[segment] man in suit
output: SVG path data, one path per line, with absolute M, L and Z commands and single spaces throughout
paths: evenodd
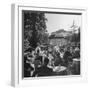
M 69 48 L 67 48 L 67 52 L 66 50 L 63 57 L 64 61 L 64 65 L 67 66 L 68 66 L 69 58 L 72 58 L 72 53 L 71 53 Z

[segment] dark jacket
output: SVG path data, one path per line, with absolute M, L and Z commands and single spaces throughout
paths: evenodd
M 34 73 L 33 76 L 37 76 L 35 75 L 40 76 L 51 76 L 53 71 L 52 69 L 44 65 L 44 66 L 37 68 Z

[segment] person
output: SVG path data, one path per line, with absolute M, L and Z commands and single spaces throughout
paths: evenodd
M 49 62 L 49 60 L 50 59 L 46 58 L 44 60 L 44 65 L 42 65 L 42 66 L 37 68 L 33 74 L 33 77 L 38 76 L 51 76 L 53 71 L 52 69 L 47 66 Z
M 35 69 L 28 63 L 27 62 L 28 60 L 26 55 L 24 58 L 24 77 L 30 77 L 31 75 L 31 71 Z
M 54 57 L 53 57 L 51 53 L 49 53 L 48 56 L 49 62 L 49 66 L 52 66 Z
M 38 43 L 36 48 L 35 51 L 37 55 L 38 53 L 38 56 L 41 52 L 41 48 L 39 43 Z
M 78 47 L 76 47 L 74 51 L 75 51 L 73 57 L 74 58 L 80 58 L 80 51 Z
M 60 57 L 63 58 L 64 54 L 64 50 L 62 48 L 60 51 Z
M 63 57 L 64 61 L 64 65 L 67 66 L 68 66 L 68 61 L 69 59 L 67 58 L 72 57 L 72 53 L 71 55 L 70 50 L 71 49 L 67 48 L 67 52 L 66 50 Z
M 54 65 L 57 66 L 61 65 L 62 64 L 62 60 L 60 56 L 60 53 L 57 52 L 55 56 L 55 60 Z
M 59 52 L 59 45 L 55 45 L 57 46 L 54 46 L 55 51 L 58 52 Z
M 72 57 L 68 57 L 68 61 L 67 70 L 67 75 L 72 75 L 73 73 L 73 62 Z

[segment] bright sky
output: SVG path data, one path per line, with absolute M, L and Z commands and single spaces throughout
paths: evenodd
M 48 32 L 50 33 L 56 31 L 60 29 L 64 29 L 67 30 L 72 26 L 73 22 L 73 19 L 75 21 L 75 25 L 80 26 L 81 26 L 81 15 L 76 15 L 62 14 L 56 14 L 50 13 L 46 13 L 45 15 L 48 21 L 46 23 Z

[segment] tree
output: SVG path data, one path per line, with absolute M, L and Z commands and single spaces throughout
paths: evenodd
M 44 39 L 42 39 L 43 37 L 42 36 L 47 32 L 46 27 L 46 22 L 47 18 L 46 20 L 45 15 L 43 12 L 27 11 L 24 11 L 24 39 L 28 39 L 28 41 L 29 41 L 31 46 L 34 48 L 36 48 L 37 44 L 37 43 L 41 43 L 43 41 L 40 41 Z
M 78 33 L 74 33 L 71 38 L 71 41 L 74 42 L 80 42 L 80 26 L 78 29 Z

